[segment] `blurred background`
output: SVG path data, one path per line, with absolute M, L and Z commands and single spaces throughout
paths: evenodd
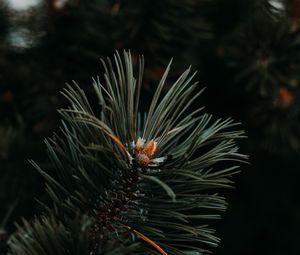
M 228 202 L 228 209 L 219 222 L 212 222 L 222 240 L 220 246 L 213 252 L 218 255 L 265 254 L 279 255 L 300 254 L 300 200 L 299 196 L 300 164 L 300 34 L 299 26 L 300 0 L 160 0 L 0 0 L 0 254 L 5 255 L 5 242 L 14 229 L 14 221 L 20 222 L 21 216 L 29 219 L 41 209 L 36 199 L 44 199 L 43 180 L 27 161 L 32 158 L 47 167 L 46 155 L 43 139 L 58 129 L 58 114 L 55 110 L 67 104 L 59 92 L 64 86 L 74 80 L 87 91 L 91 90 L 92 78 L 102 74 L 100 58 L 112 55 L 115 49 L 130 49 L 135 57 L 144 53 L 146 61 L 142 106 L 145 107 L 169 60 L 175 58 L 169 81 L 173 80 L 190 65 L 198 71 L 197 78 L 200 82 L 199 89 L 207 87 L 198 104 L 217 117 L 234 117 L 246 131 L 248 138 L 240 142 L 241 152 L 250 155 L 250 164 L 242 166 L 242 172 L 234 177 L 235 189 L 222 191 Z

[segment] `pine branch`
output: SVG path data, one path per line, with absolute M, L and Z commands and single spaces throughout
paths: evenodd
M 62 93 L 69 101 L 70 107 L 59 111 L 63 120 L 60 134 L 56 134 L 46 141 L 49 157 L 52 163 L 52 170 L 43 170 L 36 163 L 32 162 L 35 167 L 45 178 L 47 190 L 53 201 L 53 207 L 47 207 L 50 215 L 54 214 L 54 220 L 48 218 L 37 220 L 29 228 L 28 223 L 12 240 L 12 254 L 64 254 L 64 247 L 57 246 L 61 240 L 53 240 L 57 234 L 50 235 L 53 224 L 59 224 L 60 234 L 66 228 L 68 233 L 62 234 L 62 241 L 70 231 L 70 220 L 82 215 L 89 215 L 84 236 L 85 244 L 81 254 L 101 254 L 108 243 L 118 240 L 121 246 L 130 247 L 131 244 L 140 243 L 139 247 L 134 254 L 206 254 L 208 248 L 217 245 L 220 240 L 214 236 L 214 231 L 207 226 L 207 220 L 219 218 L 219 213 L 227 208 L 223 197 L 216 194 L 216 189 L 231 186 L 230 177 L 237 172 L 237 164 L 248 157 L 239 153 L 234 140 L 243 137 L 243 131 L 231 131 L 237 124 L 230 119 L 213 121 L 210 115 L 202 113 L 201 109 L 192 110 L 192 105 L 198 101 L 202 91 L 198 92 L 197 82 L 193 82 L 194 74 L 190 74 L 190 68 L 185 71 L 170 88 L 166 95 L 162 94 L 171 65 L 169 64 L 157 88 L 147 113 L 139 113 L 139 104 L 144 98 L 140 94 L 143 75 L 143 57 L 139 58 L 138 78 L 135 78 L 132 60 L 130 52 L 124 51 L 122 58 L 117 51 L 112 60 L 103 61 L 104 73 L 103 81 L 99 78 L 95 79 L 93 85 L 99 106 L 92 105 L 82 89 L 76 84 L 68 86 Z M 28 231 L 32 231 L 32 238 L 38 245 L 37 250 L 26 239 L 25 235 Z M 28 248 L 33 253 L 25 253 Z

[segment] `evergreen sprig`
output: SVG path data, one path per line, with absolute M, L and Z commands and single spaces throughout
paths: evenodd
M 238 162 L 246 160 L 246 156 L 239 153 L 235 140 L 243 136 L 243 131 L 231 131 L 238 124 L 230 119 L 213 121 L 211 115 L 202 113 L 203 108 L 194 108 L 202 92 L 197 90 L 199 83 L 192 81 L 196 73 L 190 74 L 191 68 L 187 69 L 170 88 L 166 94 L 162 94 L 170 68 L 171 62 L 167 67 L 153 97 L 147 113 L 140 112 L 140 102 L 144 100 L 141 92 L 143 81 L 143 57 L 139 58 L 137 76 L 135 76 L 130 52 L 125 51 L 122 58 L 117 51 L 113 58 L 102 61 L 105 71 L 103 79 L 94 79 L 93 85 L 98 105 L 94 106 L 84 92 L 77 84 L 69 85 L 62 93 L 70 103 L 70 107 L 59 111 L 63 119 L 61 133 L 46 141 L 52 169 L 43 171 L 34 161 L 33 164 L 45 178 L 48 192 L 53 201 L 53 206 L 47 206 L 48 214 L 53 216 L 43 217 L 25 225 L 11 240 L 11 255 L 32 254 L 103 254 L 104 249 L 110 242 L 116 242 L 127 248 L 138 243 L 134 254 L 204 254 L 210 246 L 216 246 L 219 240 L 207 225 L 208 220 L 219 218 L 219 212 L 226 209 L 225 199 L 216 193 L 218 188 L 230 187 L 232 183 L 229 177 L 237 172 Z M 84 247 L 81 253 L 74 249 L 74 243 Z M 79 216 L 80 222 L 73 222 Z

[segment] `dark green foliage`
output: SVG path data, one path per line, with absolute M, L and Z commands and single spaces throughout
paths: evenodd
M 141 233 L 158 245 L 169 254 L 205 254 L 208 247 L 217 245 L 218 239 L 213 235 L 214 231 L 207 226 L 207 220 L 219 218 L 219 212 L 226 210 L 225 200 L 216 193 L 216 189 L 231 186 L 231 182 L 228 178 L 238 170 L 234 163 L 224 167 L 218 167 L 220 161 L 239 161 L 247 158 L 237 152 L 236 139 L 242 136 L 243 131 L 230 131 L 236 124 L 231 119 L 213 121 L 210 115 L 201 113 L 201 109 L 192 110 L 191 106 L 199 97 L 202 91 L 197 91 L 198 83 L 192 81 L 194 74 L 190 75 L 190 69 L 186 70 L 163 97 L 162 92 L 170 68 L 169 64 L 157 88 L 147 113 L 139 113 L 139 102 L 144 99 L 140 93 L 143 75 L 143 58 L 140 58 L 137 79 L 134 74 L 132 61 L 130 53 L 125 52 L 122 59 L 117 52 L 112 61 L 108 59 L 104 64 L 105 74 L 102 83 L 100 78 L 95 79 L 93 84 L 99 107 L 92 107 L 84 92 L 76 85 L 69 87 L 62 92 L 70 103 L 70 108 L 60 110 L 63 121 L 60 135 L 46 141 L 53 170 L 45 171 L 33 163 L 46 180 L 48 192 L 54 203 L 54 208 L 48 207 L 49 211 L 54 211 L 57 218 L 69 228 L 69 218 L 75 218 L 78 212 L 82 215 L 87 213 L 93 220 L 88 223 L 89 249 L 92 254 L 99 254 L 98 249 L 102 250 L 107 241 L 118 239 L 125 245 L 128 241 L 128 233 L 141 239 Z M 24 235 L 19 234 L 12 247 L 12 254 L 23 254 Z M 139 240 L 142 249 L 134 254 L 153 254 L 157 248 Z M 44 254 L 51 254 L 52 248 L 48 247 Z M 148 153 L 138 150 L 139 145 L 143 147 Z M 147 162 L 140 161 L 142 155 Z
M 13 254 L 32 255 L 36 254 L 45 255 L 51 254 L 62 255 L 86 255 L 90 254 L 88 250 L 88 243 L 87 236 L 88 227 L 87 223 L 88 219 L 87 217 L 77 217 L 73 220 L 68 222 L 66 227 L 63 223 L 56 220 L 53 216 L 47 217 L 43 216 L 34 220 L 30 223 L 23 221 L 23 226 L 22 228 L 18 226 L 18 233 L 12 237 L 9 242 L 12 251 L 8 254 L 15 255 Z M 102 247 L 103 249 L 96 254 L 104 255 L 118 255 L 133 254 L 136 249 L 137 251 L 137 245 L 129 245 L 125 247 L 116 240 L 109 242 Z
M 274 2 L 268 1 L 258 1 L 258 9 L 232 32 L 225 36 L 219 46 L 219 55 L 226 65 L 231 74 L 230 81 L 232 85 L 226 88 L 239 96 L 242 96 L 249 105 L 245 104 L 246 112 L 240 113 L 245 123 L 249 128 L 249 134 L 254 140 L 253 146 L 257 147 L 258 144 L 262 148 L 273 153 L 278 153 L 286 155 L 292 152 L 299 152 L 298 131 L 299 127 L 298 122 L 299 117 L 298 104 L 299 87 L 300 39 L 299 29 L 292 30 L 293 24 L 289 15 L 287 3 L 282 3 L 278 0 L 279 5 L 274 5 Z
M 130 38 L 125 46 L 145 52 L 145 56 L 152 59 L 151 65 L 157 65 L 166 64 L 171 57 L 175 57 L 179 63 L 189 63 L 194 60 L 193 51 L 196 51 L 199 44 L 212 39 L 213 35 L 212 30 L 212 22 L 209 18 L 216 11 L 216 1 L 199 1 L 187 0 L 184 5 L 179 1 L 170 0 L 164 1 L 155 1 L 143 0 L 141 1 L 131 1 L 126 3 L 121 1 L 120 10 L 116 17 L 120 17 L 122 24 L 127 24 L 127 31 L 126 38 Z M 183 48 L 187 50 L 182 51 Z
M 4 8 L 0 0 L 0 126 L 4 132 L 0 132 L 0 222 L 5 222 L 0 231 L 0 254 L 6 254 L 6 240 L 14 229 L 12 225 L 22 214 L 28 220 L 36 209 L 32 201 L 36 194 L 42 195 L 38 186 L 43 184 L 28 165 L 27 158 L 35 158 L 41 168 L 61 184 L 66 185 L 55 173 L 54 167 L 49 167 L 42 156 L 41 137 L 48 136 L 56 126 L 57 115 L 54 110 L 64 105 L 58 92 L 66 81 L 76 80 L 84 90 L 96 118 L 100 118 L 93 86 L 87 86 L 89 78 L 99 72 L 98 58 L 111 54 L 115 48 L 131 48 L 134 65 L 138 60 L 138 52 L 143 52 L 147 59 L 142 88 L 142 96 L 139 111 L 144 111 L 163 72 L 166 64 L 172 56 L 175 60 L 162 94 L 167 92 L 175 78 L 180 75 L 188 62 L 199 70 L 199 79 L 207 89 L 205 95 L 191 105 L 191 110 L 204 104 L 218 116 L 232 116 L 243 123 L 249 138 L 242 144 L 251 148 L 251 169 L 238 176 L 238 191 L 228 191 L 230 210 L 217 228 L 217 235 L 222 238 L 222 246 L 214 251 L 218 254 L 254 254 L 259 245 L 262 254 L 300 254 L 297 244 L 297 223 L 299 219 L 299 205 L 297 197 L 297 156 L 293 159 L 293 152 L 299 153 L 299 96 L 298 31 L 290 32 L 291 17 L 287 17 L 286 7 L 275 3 L 294 3 L 298 1 L 242 0 L 189 0 L 183 3 L 177 0 L 154 1 L 90 0 L 71 0 L 61 9 L 56 9 L 51 5 L 56 0 L 47 0 L 23 19 Z M 135 199 L 130 193 L 109 192 L 107 204 L 99 200 L 98 189 L 86 192 L 85 185 L 91 183 L 82 178 L 83 174 L 75 167 L 70 173 L 78 181 L 66 182 L 67 186 L 72 184 L 67 193 L 55 191 L 59 196 L 58 201 L 65 197 L 68 208 L 62 209 L 59 202 L 52 217 L 69 231 L 78 231 L 72 225 L 78 223 L 69 219 L 82 213 L 86 216 L 85 220 L 100 224 L 103 217 L 115 216 L 111 214 L 98 215 L 105 206 L 118 208 L 117 203 L 131 207 L 124 199 Z M 102 144 L 102 138 L 94 142 L 94 134 L 90 136 L 77 153 L 63 147 L 71 142 L 58 131 L 58 137 L 48 141 L 49 147 L 53 147 L 64 167 L 69 167 L 68 155 L 85 153 L 84 169 L 102 169 L 95 158 L 108 167 L 115 162 L 115 157 L 95 151 L 96 142 Z M 171 180 L 164 180 L 169 177 L 154 167 L 149 174 L 160 179 L 149 178 L 155 194 L 161 192 L 169 200 L 179 199 Z M 25 33 L 35 40 L 28 48 L 10 46 L 9 34 L 22 27 L 31 29 Z M 122 241 L 138 243 L 142 248 L 151 247 L 124 226 L 118 228 Z M 98 185 L 110 182 L 109 171 L 102 174 L 88 170 L 90 178 Z M 120 174 L 119 179 L 125 178 L 125 184 L 116 183 L 117 187 L 129 185 L 134 191 L 142 188 L 133 187 L 135 172 L 125 176 Z M 160 168 L 166 169 L 172 159 L 169 148 L 177 149 L 170 144 Z M 264 67 L 259 60 L 262 53 L 270 54 L 272 60 Z M 124 157 L 124 150 L 113 142 L 115 151 L 120 150 L 117 155 Z M 227 162 L 219 162 L 215 169 L 227 168 Z M 198 212 L 206 215 L 219 213 L 205 209 Z M 69 135 L 73 124 L 66 121 L 66 131 Z M 204 190 L 203 196 L 214 194 L 215 190 Z M 279 96 L 282 88 L 287 90 L 287 97 Z M 76 129 L 73 134 L 81 140 L 83 136 Z M 164 245 L 174 244 L 169 239 L 163 238 Z M 95 232 L 98 224 L 91 224 L 91 232 Z M 207 152 L 200 148 L 194 156 Z M 109 239 L 116 238 L 115 232 L 110 232 Z M 72 193 L 78 190 L 83 193 L 84 197 Z M 156 217 L 158 211 L 153 210 L 149 212 Z M 220 210 L 226 206 L 221 198 L 221 203 Z M 196 222 L 207 224 L 205 219 Z M 123 112 L 118 115 L 123 122 Z M 166 213 L 161 219 L 169 219 Z M 54 206 L 48 205 L 51 213 Z M 188 136 L 188 130 L 182 139 Z M 190 220 L 188 225 L 196 223 Z M 286 235 L 278 235 L 279 231 Z M 125 137 L 122 142 L 130 139 Z
M 231 35 L 227 37 L 222 45 L 222 57 L 226 60 L 228 65 L 233 68 L 236 74 L 235 81 L 247 91 L 251 91 L 255 96 L 270 97 L 277 93 L 280 86 L 287 86 L 292 88 L 298 86 L 298 78 L 300 58 L 299 51 L 300 47 L 299 40 L 299 32 L 293 33 L 289 33 L 289 24 L 287 20 L 274 21 L 270 20 L 265 17 L 258 16 L 251 19 L 243 24 Z
M 274 154 L 285 156 L 292 152 L 299 153 L 300 149 L 300 145 L 298 137 L 300 128 L 298 120 L 300 115 L 298 103 L 299 101 L 299 92 L 296 90 L 288 90 L 289 101 L 285 103 L 280 101 L 280 99 L 275 97 L 268 100 L 262 101 L 255 107 L 249 111 L 249 117 L 247 125 L 252 128 L 260 132 L 250 130 L 249 134 L 255 138 L 255 141 L 260 141 L 259 146 L 263 149 L 271 152 Z
M 4 12 L 0 16 L 8 26 L 3 26 L 3 42 L 0 46 L 2 50 L 0 54 L 0 69 L 1 95 L 8 90 L 14 95 L 12 102 L 3 102 L 0 98 L 1 110 L 1 119 L 11 121 L 15 114 L 8 115 L 3 109 L 3 105 L 16 108 L 30 130 L 38 130 L 47 131 L 55 126 L 55 118 L 52 110 L 61 106 L 61 102 L 57 96 L 65 81 L 73 79 L 79 82 L 87 82 L 86 78 L 96 74 L 99 58 L 112 53 L 115 48 L 134 48 L 136 52 L 144 52 L 149 59 L 150 71 L 146 75 L 149 81 L 156 81 L 160 78 L 155 72 L 162 69 L 171 57 L 175 57 L 177 62 L 182 66 L 191 63 L 193 56 L 192 51 L 196 49 L 198 44 L 202 41 L 212 37 L 211 24 L 208 18 L 209 14 L 214 12 L 215 1 L 188 1 L 182 7 L 179 2 L 171 0 L 166 3 L 149 1 L 108 1 L 104 0 L 74 1 L 70 0 L 62 10 L 52 9 L 50 4 L 43 4 L 24 13 L 10 10 L 6 7 L 0 8 Z M 22 47 L 22 44 L 17 47 L 10 43 L 11 33 L 17 33 L 24 30 L 32 40 L 32 44 L 22 37 L 29 45 Z M 18 70 L 18 75 L 12 75 L 10 70 Z M 191 49 L 183 52 L 182 48 Z M 181 12 L 175 11 L 180 7 Z M 179 19 L 182 23 L 176 23 Z

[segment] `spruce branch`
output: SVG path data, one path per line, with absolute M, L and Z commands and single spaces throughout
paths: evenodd
M 67 247 L 83 243 L 81 253 L 74 250 L 74 254 L 102 254 L 108 244 L 116 242 L 126 249 L 132 245 L 139 244 L 133 254 L 206 254 L 209 248 L 217 245 L 219 240 L 207 225 L 207 220 L 219 218 L 219 213 L 227 208 L 224 198 L 216 193 L 218 188 L 226 188 L 232 185 L 230 178 L 236 172 L 240 162 L 248 158 L 239 153 L 235 140 L 244 136 L 243 131 L 231 131 L 238 124 L 230 119 L 213 121 L 211 115 L 202 113 L 202 108 L 193 110 L 193 105 L 198 101 L 202 91 L 197 91 L 198 83 L 193 81 L 194 75 L 189 68 L 180 76 L 164 96 L 162 92 L 170 70 L 171 62 L 167 67 L 153 97 L 147 114 L 139 111 L 143 97 L 141 93 L 144 57 L 139 58 L 139 67 L 136 78 L 130 52 L 124 51 L 122 57 L 117 51 L 112 59 L 103 60 L 104 77 L 94 79 L 93 85 L 98 105 L 93 105 L 82 89 L 75 83 L 66 87 L 62 93 L 70 103 L 69 108 L 59 110 L 62 120 L 61 132 L 46 140 L 49 157 L 52 163 L 52 169 L 48 170 L 41 169 L 36 163 L 32 163 L 45 179 L 48 192 L 53 201 L 53 207 L 48 206 L 48 217 L 38 219 L 22 227 L 12 240 L 11 255 L 24 254 L 69 254 L 64 247 L 59 246 L 66 238 Z M 84 223 L 73 223 L 78 216 L 86 215 Z M 67 237 L 71 233 L 78 233 L 77 239 L 82 237 L 82 241 Z M 72 227 L 85 225 L 84 233 Z M 51 232 L 56 225 L 59 229 L 60 236 Z M 29 243 L 25 237 L 29 230 L 31 238 Z

